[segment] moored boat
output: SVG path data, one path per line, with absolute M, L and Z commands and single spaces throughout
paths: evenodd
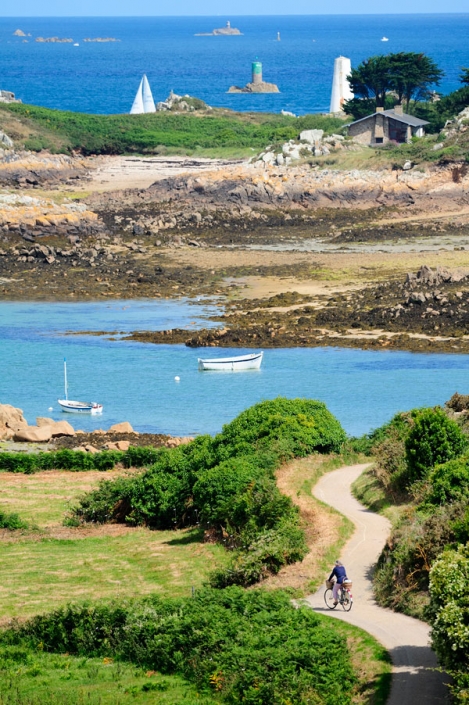
M 96 402 L 86 402 L 71 400 L 68 399 L 68 390 L 67 373 L 66 360 L 64 357 L 64 377 L 65 399 L 58 399 L 58 403 L 64 412 L 72 413 L 91 414 L 93 415 L 102 413 L 103 409 L 103 405 L 99 404 Z
M 260 369 L 263 357 L 263 352 L 227 358 L 220 358 L 206 359 L 198 358 L 198 366 L 200 371 L 205 371 L 209 370 L 214 371 L 236 371 Z

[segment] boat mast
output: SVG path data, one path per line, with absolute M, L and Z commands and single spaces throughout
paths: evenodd
M 68 392 L 67 375 L 66 358 L 64 358 L 64 376 L 65 396 L 65 400 L 68 400 Z

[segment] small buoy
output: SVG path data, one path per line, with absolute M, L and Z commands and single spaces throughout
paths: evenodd
M 179 376 L 175 376 L 174 380 L 177 382 L 181 381 L 180 380 L 180 377 Z
M 49 407 L 48 410 L 51 411 L 53 410 L 53 407 Z

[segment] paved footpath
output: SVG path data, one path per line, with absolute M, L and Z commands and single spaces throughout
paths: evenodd
M 334 611 L 328 610 L 324 602 L 324 585 L 306 600 L 315 611 L 322 612 L 360 627 L 375 637 L 390 653 L 393 664 L 393 679 L 388 705 L 438 705 L 449 702 L 444 675 L 435 670 L 437 663 L 435 655 L 430 647 L 429 626 L 419 620 L 379 607 L 373 597 L 370 575 L 390 532 L 390 522 L 385 518 L 368 510 L 355 499 L 351 492 L 351 486 L 368 465 L 356 465 L 341 468 L 323 476 L 313 490 L 314 496 L 350 519 L 356 527 L 354 533 L 346 544 L 340 557 L 346 567 L 348 575 L 353 581 L 353 592 L 354 603 L 351 611 L 346 614 L 339 605 Z

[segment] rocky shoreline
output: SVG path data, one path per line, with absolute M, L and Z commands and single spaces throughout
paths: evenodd
M 66 300 L 205 297 L 220 304 L 219 329 L 136 332 L 122 338 L 156 343 L 183 343 L 192 347 L 273 347 L 337 345 L 349 347 L 402 349 L 420 351 L 468 352 L 469 314 L 467 310 L 469 253 L 459 244 L 442 251 L 437 244 L 443 240 L 469 244 L 469 178 L 466 171 L 454 179 L 454 166 L 432 168 L 425 171 L 335 171 L 304 166 L 283 168 L 260 162 L 249 164 L 217 164 L 217 168 L 157 179 L 149 188 L 101 192 L 95 186 L 79 199 L 65 195 L 77 182 L 89 188 L 97 162 L 76 157 L 9 152 L 0 157 L 0 183 L 10 188 L 0 193 L 0 300 Z M 435 249 L 434 256 L 411 251 L 414 241 L 424 248 L 427 241 Z M 256 303 L 245 293 L 252 285 L 263 291 Z M 396 254 L 379 253 L 381 243 L 396 249 Z M 420 271 L 405 279 L 410 264 Z M 292 296 L 288 303 L 277 298 L 280 293 Z M 301 255 L 301 247 L 313 248 Z M 347 251 L 354 246 L 358 254 Z

